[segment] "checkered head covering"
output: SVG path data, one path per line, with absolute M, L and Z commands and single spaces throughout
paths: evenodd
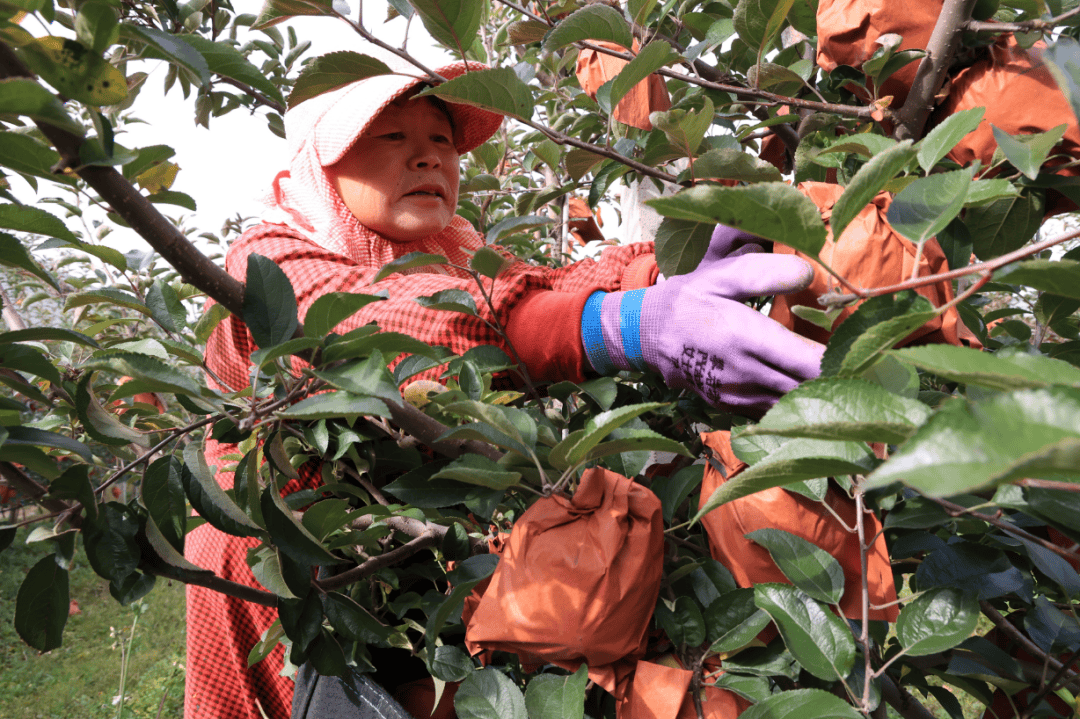
M 347 208 L 326 173 L 326 169 L 342 158 L 379 113 L 389 104 L 425 82 L 416 76 L 416 69 L 398 64 L 393 74 L 376 76 L 357 81 L 303 102 L 285 114 L 285 127 L 290 159 L 289 168 L 278 173 L 265 200 L 268 209 L 263 216 L 264 221 L 286 224 L 328 250 L 342 254 L 364 266 L 377 267 L 411 252 L 418 251 L 444 255 L 454 264 L 467 265 L 470 255 L 484 243 L 465 218 L 456 215 L 445 229 L 421 240 L 406 242 L 394 242 L 363 226 Z M 480 146 L 497 131 L 503 119 L 499 114 L 472 106 L 446 102 L 454 128 L 454 142 L 459 155 Z M 473 62 L 458 62 L 436 69 L 436 73 L 451 80 L 469 71 L 487 69 L 484 64 Z M 454 272 L 441 266 L 435 271 Z

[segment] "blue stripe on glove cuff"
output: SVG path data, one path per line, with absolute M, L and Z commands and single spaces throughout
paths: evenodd
M 639 371 L 647 370 L 642 351 L 640 326 L 642 306 L 647 289 L 639 289 L 631 291 L 624 292 L 620 306 L 620 329 L 622 337 L 623 352 L 628 363 Z
M 594 370 L 601 375 L 610 375 L 618 372 L 609 355 L 604 342 L 601 323 L 601 310 L 604 298 L 609 293 L 598 291 L 589 296 L 582 314 L 581 324 L 582 340 L 587 357 Z

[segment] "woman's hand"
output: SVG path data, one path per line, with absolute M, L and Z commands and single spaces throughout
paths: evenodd
M 714 406 L 732 408 L 751 415 L 762 415 L 777 399 L 803 381 L 818 376 L 824 346 L 799 336 L 764 315 L 742 304 L 742 300 L 758 296 L 788 293 L 804 289 L 813 277 L 813 269 L 800 258 L 765 253 L 755 237 L 727 228 L 718 228 L 705 259 L 692 273 L 670 278 L 648 289 L 614 293 L 597 293 L 587 302 L 582 325 L 587 355 L 597 371 L 605 375 L 623 368 L 658 371 L 670 387 L 692 389 Z

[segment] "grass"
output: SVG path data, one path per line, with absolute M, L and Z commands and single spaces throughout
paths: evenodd
M 91 719 L 117 719 L 118 707 L 112 703 L 119 692 L 122 654 L 118 641 L 128 639 L 136 612 L 132 606 L 123 607 L 112 598 L 104 581 L 93 573 L 78 550 L 70 577 L 71 597 L 82 611 L 68 619 L 61 647 L 43 655 L 25 645 L 14 630 L 13 621 L 16 594 L 27 569 L 52 550 L 50 544 L 25 544 L 26 531 L 22 530 L 13 544 L 0 555 L 0 717 L 7 719 L 68 719 L 74 715 Z M 183 701 L 185 634 L 183 585 L 159 580 L 153 591 L 140 602 L 147 606 L 138 618 L 127 669 L 125 719 L 182 719 Z

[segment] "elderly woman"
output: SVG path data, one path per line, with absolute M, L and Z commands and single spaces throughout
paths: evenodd
M 692 389 L 712 404 L 759 413 L 802 380 L 816 376 L 823 347 L 806 341 L 739 302 L 747 297 L 799 290 L 812 278 L 811 268 L 799 259 L 762 253 L 751 237 L 725 227 L 718 228 L 705 259 L 693 273 L 658 282 L 652 243 L 609 248 L 600 258 L 553 270 L 516 262 L 498 278 L 490 306 L 464 271 L 448 265 L 419 268 L 370 284 L 381 265 L 414 251 L 441 254 L 453 265 L 465 266 L 484 240 L 466 220 L 456 215 L 460 155 L 479 146 L 498 130 L 503 117 L 478 108 L 414 96 L 423 84 L 414 75 L 392 74 L 358 81 L 302 103 L 284 118 L 292 161 L 274 180 L 265 222 L 245 233 L 227 252 L 226 270 L 244 280 L 248 256 L 255 252 L 276 262 L 293 283 L 301 316 L 324 293 L 385 291 L 388 299 L 366 307 L 336 328 L 343 333 L 370 322 L 461 353 L 481 344 L 512 348 L 482 320 L 497 320 L 505 328 L 513 350 L 535 380 L 576 381 L 625 369 L 658 371 L 671 387 Z M 189 585 L 186 717 L 225 719 L 283 719 L 289 715 L 293 680 L 280 676 L 282 649 L 248 669 L 247 653 L 275 618 L 275 611 Z M 218 326 L 207 344 L 206 363 L 215 386 L 234 391 L 247 387 L 253 341 L 244 323 L 231 316 Z M 234 581 L 255 585 L 244 554 L 255 542 L 227 536 L 204 524 L 188 535 L 187 554 L 192 561 Z M 412 299 L 451 288 L 473 293 L 481 318 L 423 308 Z M 436 71 L 448 79 L 483 66 L 459 62 Z M 234 448 L 209 441 L 206 460 L 213 465 Z M 393 693 L 391 684 L 414 678 L 406 672 L 388 677 L 374 676 Z M 378 684 L 364 680 L 372 697 L 394 703 Z M 318 479 L 309 476 L 288 489 L 314 485 Z M 218 472 L 223 487 L 232 487 L 232 474 Z

